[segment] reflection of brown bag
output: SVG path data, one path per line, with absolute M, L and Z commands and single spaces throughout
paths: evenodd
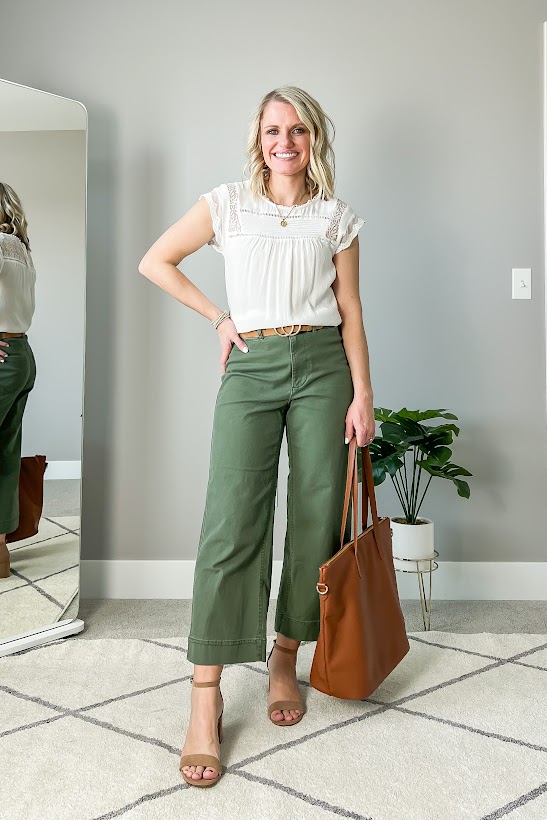
M 45 455 L 21 457 L 21 464 L 19 480 L 19 523 L 17 529 L 6 535 L 6 542 L 11 542 L 21 540 L 37 534 L 43 507 L 43 501 L 44 475 L 47 464 Z
M 349 445 L 346 488 L 340 538 L 341 548 L 325 563 L 320 566 L 317 590 L 320 594 L 320 630 L 310 673 L 310 684 L 319 691 L 342 699 L 363 699 L 370 695 L 400 662 L 410 648 L 398 594 L 393 560 L 390 517 L 378 518 L 369 448 L 361 447 L 362 483 L 362 532 L 358 535 L 358 483 L 357 446 L 355 435 Z M 342 546 L 347 519 L 352 477 L 353 481 L 353 540 Z M 369 496 L 372 510 L 372 524 L 367 528 Z

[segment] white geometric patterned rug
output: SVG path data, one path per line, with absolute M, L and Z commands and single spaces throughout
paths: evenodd
M 308 684 L 315 642 L 303 643 L 298 653 L 297 674 L 308 711 L 295 727 L 280 730 L 267 719 L 267 670 L 264 662 L 225 665 L 221 678 L 225 705 L 221 753 L 224 775 L 213 789 L 199 789 L 186 784 L 177 770 L 186 729 L 193 665 L 186 660 L 187 638 L 78 640 L 76 636 L 0 658 L 0 816 L 5 820 L 95 820 L 120 817 L 128 820 L 198 818 L 205 820 L 312 820 L 340 817 L 362 820 L 543 820 L 547 817 L 547 634 L 460 634 L 433 631 L 409 633 L 411 650 L 372 696 L 362 701 L 345 701 L 322 694 Z

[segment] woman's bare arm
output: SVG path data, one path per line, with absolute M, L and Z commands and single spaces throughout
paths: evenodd
M 332 286 L 336 297 L 342 321 L 341 328 L 342 338 L 352 377 L 354 392 L 354 398 L 347 411 L 345 426 L 346 444 L 355 434 L 359 448 L 365 446 L 375 438 L 375 423 L 373 393 L 370 377 L 368 346 L 364 330 L 359 285 L 359 240 L 356 235 L 350 246 L 333 257 L 337 274 Z
M 182 304 L 194 310 L 212 322 L 222 311 L 199 290 L 193 282 L 181 272 L 177 266 L 182 260 L 202 247 L 214 236 L 214 231 L 209 206 L 205 199 L 200 198 L 180 219 L 164 232 L 145 254 L 138 266 L 138 271 Z M 234 342 L 243 352 L 247 352 L 245 341 L 239 336 L 232 320 L 228 316 L 218 326 L 217 331 L 221 340 L 221 372 L 225 373 L 225 363 Z
M 332 286 L 335 295 L 342 320 L 341 329 L 342 337 L 352 375 L 355 393 L 372 399 L 373 391 L 371 384 L 368 345 L 363 323 L 362 310 L 359 287 L 359 240 L 356 235 L 349 247 L 333 257 L 337 274 Z
M 182 260 L 206 244 L 214 235 L 209 207 L 205 199 L 199 199 L 180 219 L 164 232 L 143 257 L 138 267 L 139 272 L 187 307 L 191 308 L 212 321 L 223 311 L 213 303 L 176 267 Z

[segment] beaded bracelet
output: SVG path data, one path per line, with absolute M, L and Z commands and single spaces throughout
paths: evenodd
M 217 329 L 220 323 L 226 318 L 230 317 L 230 311 L 228 310 L 224 310 L 220 315 L 213 320 L 212 321 L 213 326 Z

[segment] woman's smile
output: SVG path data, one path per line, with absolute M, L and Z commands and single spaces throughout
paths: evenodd
M 298 156 L 298 152 L 277 152 L 272 155 L 276 158 L 283 161 L 289 161 L 296 158 Z

